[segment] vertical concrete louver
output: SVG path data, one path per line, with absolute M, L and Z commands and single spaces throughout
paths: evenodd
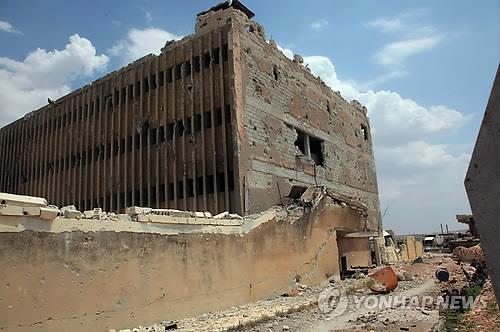
M 275 204 L 288 201 L 287 196 L 293 186 L 324 185 L 338 193 L 363 202 L 368 207 L 368 218 L 364 230 L 380 230 L 381 226 L 378 192 L 370 129 L 366 108 L 356 101 L 348 102 L 307 69 L 299 55 L 292 61 L 281 53 L 275 43 L 266 38 L 263 27 L 251 18 L 255 15 L 238 0 L 223 3 L 197 15 L 195 33 L 178 41 L 167 42 L 160 55 L 148 55 L 32 113 L 0 130 L 0 191 L 46 197 L 51 203 L 59 205 L 74 204 L 81 210 L 101 207 L 108 211 L 120 211 L 129 206 L 145 206 L 186 210 L 202 210 L 217 213 L 227 210 L 244 215 L 260 212 Z

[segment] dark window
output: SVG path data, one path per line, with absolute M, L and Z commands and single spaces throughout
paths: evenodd
M 118 105 L 120 102 L 120 98 L 119 91 L 117 90 L 115 90 L 114 95 L 114 101 L 115 105 Z
M 168 141 L 173 139 L 174 133 L 175 124 L 174 123 L 170 123 L 167 125 L 166 136 L 166 140 Z
M 185 75 L 186 76 L 190 76 L 191 74 L 191 62 L 192 61 L 188 60 L 184 63 Z
M 150 139 L 151 145 L 156 145 L 157 143 L 157 128 L 151 128 L 150 133 Z
M 224 173 L 220 172 L 222 173 L 218 173 L 217 177 L 218 187 L 218 192 L 224 192 L 225 190 L 225 180 Z
M 138 80 L 136 83 L 135 89 L 135 93 L 136 97 L 139 97 L 141 93 L 140 87 L 140 83 Z
M 179 137 L 183 136 L 184 132 L 185 129 L 183 120 L 178 120 L 176 123 L 176 136 Z
M 362 124 L 361 125 L 361 132 L 362 136 L 366 142 L 367 141 L 369 140 L 368 130 L 367 126 L 366 126 Z
M 132 101 L 134 97 L 133 90 L 133 84 L 130 84 L 128 87 L 128 96 L 129 102 L 131 99 Z
M 156 203 L 156 186 L 152 186 L 154 187 L 151 187 L 151 190 L 150 195 L 151 199 L 149 203 L 149 205 L 153 206 L 156 205 L 157 201 Z
M 211 58 L 210 54 L 207 52 L 208 53 L 204 53 L 203 58 L 203 68 L 208 68 L 210 66 Z
M 206 111 L 205 113 L 204 111 L 204 116 L 205 128 L 207 129 L 212 127 L 211 122 L 211 113 L 210 111 Z
M 128 136 L 127 141 L 127 151 L 130 152 L 132 151 L 133 145 L 132 140 L 132 136 Z
M 169 183 L 168 186 L 168 193 L 167 193 L 169 201 L 170 200 L 174 200 L 174 185 L 173 183 Z
M 193 179 L 188 179 L 186 183 L 187 185 L 187 197 L 194 197 L 194 186 Z
M 196 182 L 197 194 L 199 195 L 203 194 L 203 177 L 197 177 Z
M 323 147 L 323 141 L 313 137 L 309 137 L 310 143 L 310 154 L 316 165 L 320 166 L 324 166 Z
M 165 200 L 165 185 L 163 184 L 160 185 L 159 196 L 159 200 L 160 202 L 164 202 Z
M 157 88 L 156 75 L 157 74 L 153 74 L 153 76 L 152 74 L 150 79 L 151 83 L 151 89 L 153 90 Z
M 127 89 L 125 86 L 123 89 L 122 87 L 121 96 L 121 102 L 124 103 L 125 103 L 126 99 L 126 93 Z M 93 111 L 93 106 L 92 108 L 92 113 Z
M 208 194 L 214 193 L 214 176 L 212 175 L 208 175 L 206 178 L 207 195 Z
M 192 124 L 191 117 L 188 117 L 186 120 L 186 129 L 185 127 L 186 131 L 185 134 L 188 135 L 190 135 L 192 132 Z
M 197 56 L 193 58 L 193 69 L 195 72 L 199 72 L 200 70 L 200 58 L 201 57 Z
M 144 93 L 147 93 L 149 90 L 149 82 L 147 78 L 144 78 L 143 81 L 143 89 Z
M 167 69 L 166 73 L 166 77 L 167 83 L 171 83 L 173 80 L 173 67 L 171 67 Z
M 220 57 L 219 52 L 220 54 L 220 48 L 216 48 L 212 50 L 212 58 L 213 64 L 219 64 L 220 62 Z
M 297 130 L 297 138 L 295 142 L 295 146 L 299 149 L 302 154 L 304 155 L 306 154 L 305 139 L 306 141 L 305 133 L 301 132 L 302 131 Z
M 165 128 L 166 127 L 163 126 L 159 127 L 159 143 L 165 142 Z
M 159 84 L 160 88 L 162 86 L 164 86 L 164 80 L 165 78 L 164 71 L 160 71 L 159 74 Z
M 179 199 L 183 199 L 184 197 L 184 185 L 182 180 L 177 182 L 177 198 Z
M 140 136 L 141 135 L 137 134 L 135 136 L 135 148 L 137 151 L 140 147 Z
M 202 123 L 202 118 L 201 114 L 196 114 L 194 117 L 194 131 L 197 132 L 201 131 Z
M 222 125 L 222 112 L 221 108 L 217 108 L 215 112 L 215 125 L 218 126 Z

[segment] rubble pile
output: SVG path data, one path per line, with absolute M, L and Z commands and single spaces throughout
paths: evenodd
M 280 330 L 284 327 L 278 323 L 286 316 L 316 306 L 318 293 L 321 291 L 321 287 L 311 287 L 297 284 L 296 288 L 301 290 L 289 296 L 278 296 L 272 299 L 259 301 L 245 305 L 233 307 L 227 310 L 209 313 L 207 313 L 195 318 L 189 318 L 180 320 L 175 323 L 177 331 L 190 332 L 207 331 L 230 331 L 248 328 L 265 321 L 272 321 L 274 326 L 278 326 Z M 113 329 L 108 332 L 160 332 L 169 331 L 165 327 L 165 323 L 161 322 L 150 326 L 129 329 L 115 330 Z

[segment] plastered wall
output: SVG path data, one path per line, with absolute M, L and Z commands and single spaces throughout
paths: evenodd
M 105 331 L 109 328 L 121 328 L 200 314 L 280 294 L 294 285 L 298 275 L 302 284 L 316 284 L 331 276 L 339 276 L 337 230 L 350 224 L 356 227 L 362 223 L 359 213 L 348 207 L 321 204 L 309 217 L 273 219 L 244 235 L 205 234 L 173 235 L 103 231 L 96 233 L 78 231 L 59 233 L 25 231 L 21 232 L 0 233 L 0 264 L 6 268 L 0 270 L 0 329 L 7 331 L 63 331 L 74 330 Z

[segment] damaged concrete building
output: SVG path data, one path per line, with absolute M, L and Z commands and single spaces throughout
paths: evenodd
M 178 41 L 167 42 L 160 55 L 147 56 L 51 103 L 0 130 L 0 191 L 10 194 L 0 194 L 0 264 L 13 267 L 0 271 L 1 295 L 0 329 L 22 331 L 40 330 L 63 331 L 75 329 L 99 330 L 191 316 L 282 294 L 298 282 L 313 286 L 330 278 L 339 279 L 348 268 L 372 265 L 377 244 L 371 249 L 369 238 L 378 236 L 381 221 L 370 128 L 366 109 L 356 101 L 347 102 L 308 70 L 299 55 L 290 61 L 272 41 L 267 41 L 262 27 L 251 18 L 255 15 L 237 0 L 223 3 L 197 15 L 195 33 Z M 76 205 L 58 210 L 56 206 Z
M 80 211 L 99 207 L 109 211 L 123 211 L 128 206 L 145 206 L 217 213 L 225 211 L 246 215 L 264 210 L 283 201 L 293 185 L 325 185 L 344 195 L 362 200 L 369 208 L 368 229 L 378 230 L 380 221 L 378 194 L 370 128 L 365 107 L 355 101 L 349 103 L 309 72 L 298 55 L 293 61 L 284 56 L 273 41 L 267 41 L 262 27 L 251 18 L 255 15 L 239 1 L 223 3 L 197 15 L 195 33 L 180 40 L 167 42 L 160 55 L 148 55 L 55 101 L 0 130 L 0 192 L 46 197 L 51 202 L 60 206 L 74 203 Z

